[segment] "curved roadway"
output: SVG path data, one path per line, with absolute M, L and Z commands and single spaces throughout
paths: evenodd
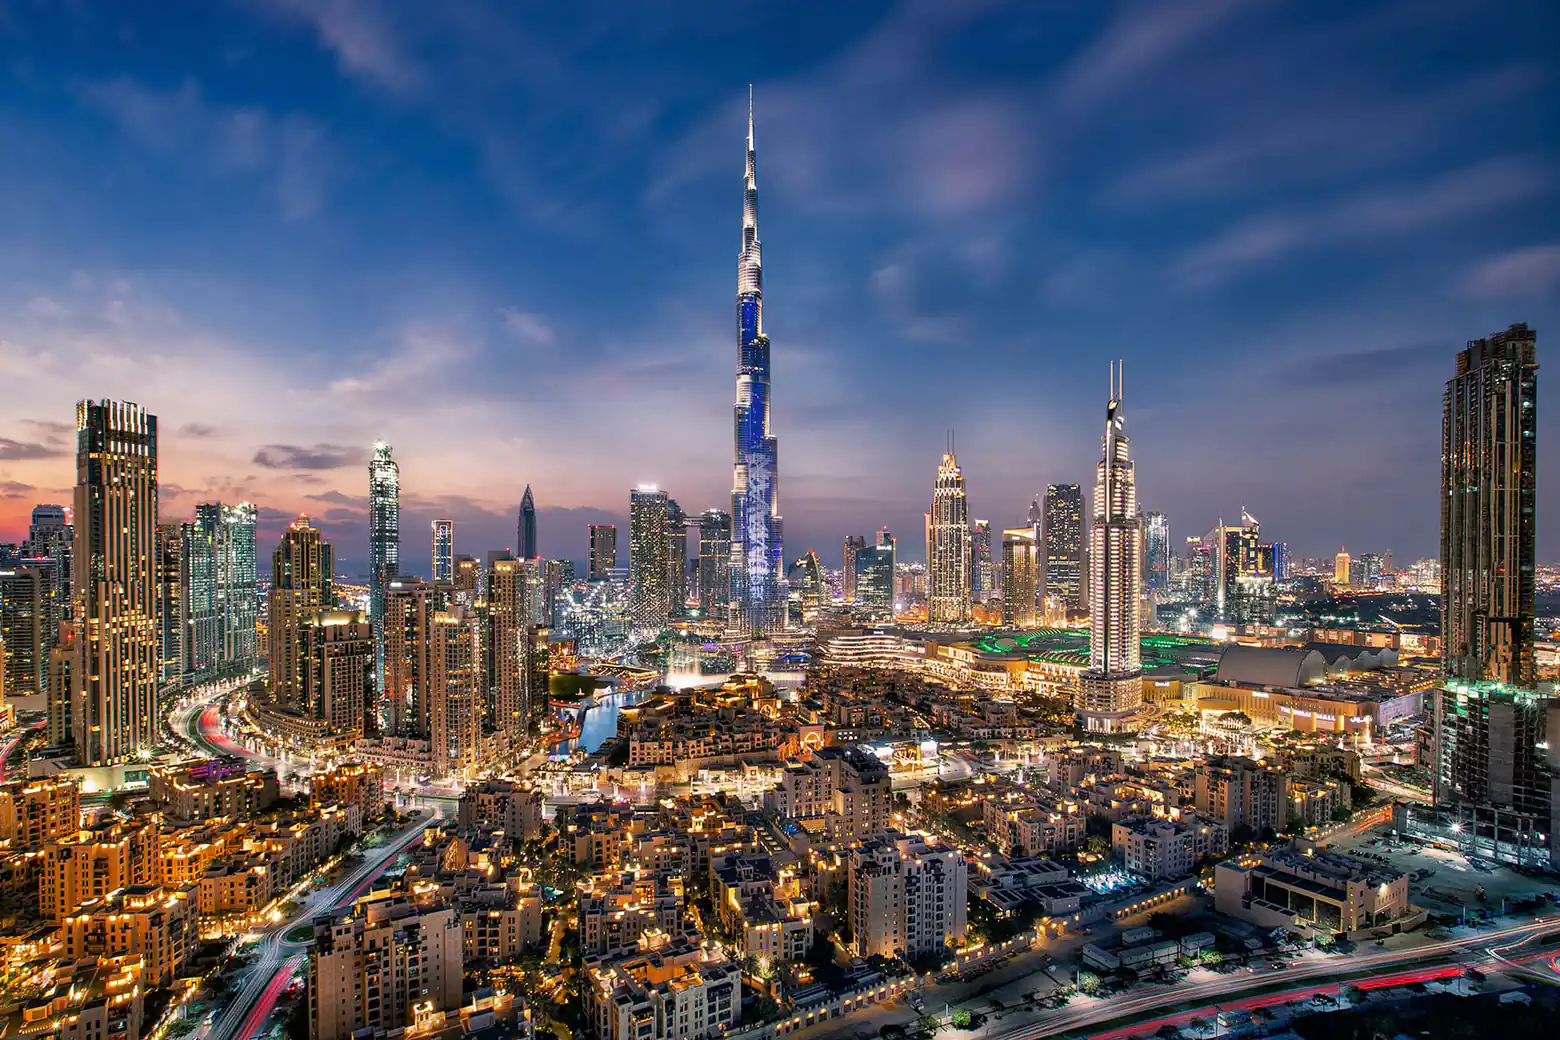
M 1135 996 L 1125 995 L 1083 1006 L 1061 1008 L 1042 1013 L 1019 1027 L 985 1034 L 995 1040 L 1030 1040 L 1089 1028 L 1137 1014 L 1199 1000 L 1199 1008 L 1181 1013 L 1189 1019 L 1217 1003 L 1221 1007 L 1235 1007 L 1226 1000 L 1243 992 L 1293 980 L 1334 978 L 1412 963 L 1441 956 L 1457 957 L 1480 953 L 1479 961 L 1494 957 L 1492 944 L 1500 939 L 1511 940 L 1506 949 L 1560 928 L 1555 920 L 1541 920 L 1488 933 L 1457 938 L 1408 950 L 1375 950 L 1357 953 L 1344 961 L 1331 959 L 1258 974 L 1236 974 L 1201 983 L 1177 985 Z M 1163 1021 L 1155 1020 L 1116 1030 L 1112 1036 L 1140 1035 L 1153 1032 Z M 1313 990 L 1297 990 L 1278 994 L 1265 994 L 1257 999 L 1279 1004 Z M 1348 983 L 1346 979 L 1327 983 L 1328 987 Z M 1536 960 L 1546 955 L 1538 952 L 1526 958 Z M 1355 983 L 1369 989 L 1369 980 Z M 1453 972 L 1462 970 L 1459 966 L 1447 965 Z
M 247 1040 L 257 1034 L 284 988 L 304 957 L 304 944 L 286 943 L 283 937 L 287 931 L 318 916 L 348 907 L 391 865 L 398 854 L 416 841 L 438 815 L 429 814 L 409 827 L 389 843 L 369 851 L 367 861 L 346 877 L 315 894 L 304 909 L 294 916 L 258 931 L 260 958 L 248 968 L 243 986 L 211 1025 L 206 1035 L 214 1040 Z

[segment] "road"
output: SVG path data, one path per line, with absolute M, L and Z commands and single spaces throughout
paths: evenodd
M 1134 995 L 1130 994 L 1039 1012 L 1030 1021 L 1010 1029 L 985 1033 L 994 1040 L 1029 1040 L 1092 1027 L 1161 1008 L 1197 1000 L 1204 1010 L 1216 1003 L 1221 1007 L 1234 1007 L 1229 1001 L 1248 990 L 1269 986 L 1276 982 L 1331 978 L 1441 957 L 1489 960 L 1491 947 L 1501 940 L 1509 940 L 1511 946 L 1545 933 L 1560 931 L 1560 923 L 1553 919 L 1534 921 L 1486 933 L 1466 936 L 1405 950 L 1363 949 L 1345 959 L 1329 958 L 1308 964 L 1296 964 L 1282 971 L 1239 972 L 1204 982 L 1170 986 Z M 1146 1022 L 1127 1028 L 1134 1035 L 1142 1029 L 1153 1032 Z M 1285 995 L 1277 1003 L 1295 998 Z
M 45 720 L 40 720 L 28 726 L 17 728 L 6 740 L 0 748 L 0 780 L 7 779 L 8 762 L 28 734 L 44 726 Z
M 302 945 L 286 943 L 284 937 L 287 931 L 322 914 L 350 906 L 394 861 L 396 855 L 420 838 L 422 831 L 438 818 L 437 814 L 429 814 L 409 827 L 391 842 L 368 852 L 366 862 L 346 877 L 313 895 L 306 908 L 288 919 L 258 931 L 259 958 L 245 973 L 243 986 L 211 1025 L 206 1036 L 213 1040 L 248 1040 L 258 1032 L 304 956 Z

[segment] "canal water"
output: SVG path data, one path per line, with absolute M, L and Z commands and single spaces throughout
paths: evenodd
M 563 742 L 554 746 L 554 753 L 567 753 L 582 747 L 586 752 L 593 753 L 605 742 L 616 735 L 618 715 L 621 708 L 631 706 L 643 700 L 651 691 L 647 689 L 623 691 L 597 691 L 584 710 L 580 735 L 577 740 Z

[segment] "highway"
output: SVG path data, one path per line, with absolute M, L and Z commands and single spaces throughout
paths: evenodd
M 346 877 L 313 895 L 305 908 L 294 916 L 257 932 L 259 957 L 246 971 L 243 985 L 203 1035 L 211 1040 L 247 1040 L 257 1034 L 288 982 L 303 960 L 305 944 L 290 944 L 283 939 L 287 931 L 320 915 L 350 906 L 393 862 L 397 855 L 420 838 L 423 830 L 439 817 L 430 813 L 411 825 L 391 842 L 368 851 L 366 862 Z
M 1551 919 L 1534 921 L 1486 933 L 1461 937 L 1406 950 L 1362 949 L 1346 959 L 1328 958 L 1311 963 L 1294 964 L 1281 971 L 1239 972 L 1204 982 L 1169 986 L 1135 995 L 1127 994 L 1040 1012 L 1020 1026 L 984 1034 L 994 1040 L 1038 1040 L 1043 1037 L 1090 1028 L 1135 1015 L 1196 1001 L 1199 1008 L 1182 1012 L 1189 1019 L 1217 1004 L 1220 1008 L 1245 1007 L 1229 1002 L 1244 992 L 1285 982 L 1307 979 L 1332 979 L 1328 984 L 1308 990 L 1299 989 L 1252 998 L 1270 1003 L 1282 1003 L 1308 993 L 1338 987 L 1340 977 L 1445 957 L 1486 961 L 1496 956 L 1492 951 L 1500 940 L 1509 940 L 1506 950 L 1543 934 L 1560 931 L 1560 922 Z M 1167 1020 L 1137 1023 L 1109 1035 L 1141 1035 L 1152 1032 Z M 1365 988 L 1387 984 L 1378 978 L 1354 983 Z M 1523 955 L 1536 961 L 1547 954 L 1536 953 Z M 1440 966 L 1460 971 L 1461 965 Z

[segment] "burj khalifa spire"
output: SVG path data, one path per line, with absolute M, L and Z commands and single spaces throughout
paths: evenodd
M 786 590 L 782 559 L 782 520 L 779 511 L 777 441 L 770 433 L 771 347 L 763 325 L 761 244 L 758 238 L 756 164 L 752 94 L 750 87 L 743 207 L 742 247 L 738 257 L 737 322 L 737 382 L 734 415 L 734 477 L 732 497 L 730 626 L 742 635 L 753 636 L 783 630 L 786 619 Z

